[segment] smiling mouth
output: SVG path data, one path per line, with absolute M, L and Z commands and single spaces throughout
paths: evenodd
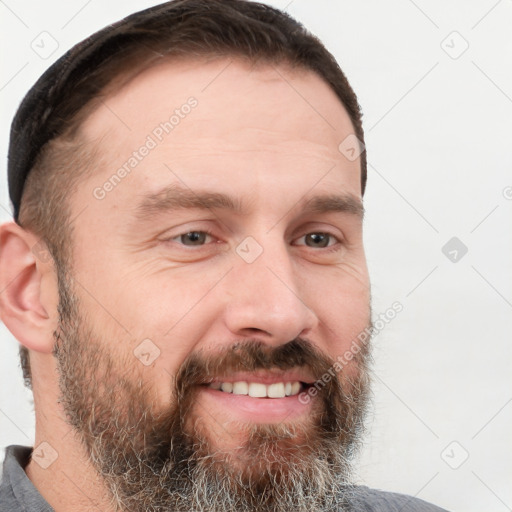
M 208 406 L 212 416 L 218 416 L 222 424 L 237 421 L 246 424 L 270 424 L 299 421 L 303 421 L 316 410 L 315 399 L 302 400 L 304 392 L 316 383 L 315 378 L 308 368 L 297 368 L 286 371 L 270 369 L 271 370 L 240 371 L 227 374 L 213 375 L 200 386 L 204 391 L 203 398 Z
M 237 395 L 243 395 L 255 398 L 283 398 L 297 395 L 312 385 L 301 381 L 291 381 L 275 382 L 268 384 L 259 382 L 243 381 L 214 381 L 205 386 L 211 389 L 217 390 L 225 393 Z

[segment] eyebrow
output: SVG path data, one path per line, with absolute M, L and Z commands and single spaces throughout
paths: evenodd
M 136 217 L 142 220 L 157 214 L 180 209 L 201 209 L 206 210 L 217 209 L 230 210 L 238 213 L 242 213 L 243 209 L 239 201 L 234 200 L 228 195 L 221 193 L 195 191 L 179 186 L 171 186 L 154 193 L 146 195 L 136 208 Z
M 341 195 L 331 194 L 314 197 L 306 201 L 303 207 L 303 213 L 327 213 L 336 212 L 352 214 L 362 219 L 364 216 L 364 207 L 361 200 L 352 194 L 346 193 Z
M 146 195 L 138 205 L 135 214 L 138 219 L 145 220 L 159 214 L 181 209 L 228 210 L 240 214 L 247 213 L 240 201 L 222 193 L 203 191 L 195 191 L 175 185 L 163 189 L 157 192 Z M 335 194 L 319 195 L 304 201 L 300 201 L 286 213 L 290 213 L 295 208 L 300 208 L 302 214 L 315 213 L 327 213 L 336 212 L 352 214 L 362 219 L 364 215 L 364 208 L 360 199 L 352 194 L 346 193 L 339 195 Z

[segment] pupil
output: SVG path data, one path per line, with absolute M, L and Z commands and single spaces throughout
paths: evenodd
M 327 247 L 329 240 L 329 236 L 323 233 L 314 233 L 312 234 L 307 235 L 307 240 L 308 238 L 311 243 L 311 245 L 319 247 Z
M 191 245 L 199 245 L 205 242 L 205 240 L 206 234 L 202 232 L 190 232 L 185 235 L 184 236 L 182 241 L 186 244 Z

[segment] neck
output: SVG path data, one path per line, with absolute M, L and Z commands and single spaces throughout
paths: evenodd
M 34 449 L 31 459 L 25 470 L 28 477 L 39 492 L 56 512 L 68 512 L 97 511 L 113 512 L 115 508 L 101 479 L 90 462 L 85 449 L 72 427 L 67 423 L 65 414 L 58 402 L 58 385 L 53 383 L 52 379 L 45 378 L 44 393 L 34 391 L 34 404 L 36 415 L 36 431 Z M 37 383 L 42 376 L 33 374 L 34 390 L 42 389 Z

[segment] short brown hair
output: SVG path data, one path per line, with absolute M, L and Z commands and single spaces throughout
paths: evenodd
M 104 29 L 78 45 L 53 66 L 68 66 L 72 58 L 78 61 L 73 72 L 66 76 L 66 83 L 50 84 L 56 101 L 44 122 L 48 140 L 41 139 L 42 145 L 34 156 L 23 189 L 17 219 L 21 226 L 34 232 L 44 240 L 58 268 L 69 265 L 72 231 L 69 199 L 80 179 L 91 167 L 88 163 L 95 157 L 93 148 L 83 142 L 79 136 L 81 123 L 93 111 L 114 81 L 140 71 L 158 59 L 175 57 L 194 58 L 205 56 L 224 57 L 236 57 L 275 64 L 283 63 L 315 72 L 330 85 L 344 106 L 352 122 L 355 134 L 362 144 L 361 163 L 361 191 L 364 195 L 367 173 L 361 112 L 356 96 L 336 61 L 319 40 L 289 15 L 266 5 L 246 0 L 174 0 L 132 15 L 114 25 Z M 31 385 L 30 365 L 27 350 L 21 346 L 20 353 L 25 383 Z M 97 46 L 95 53 L 80 60 L 80 52 L 84 53 L 93 43 Z

